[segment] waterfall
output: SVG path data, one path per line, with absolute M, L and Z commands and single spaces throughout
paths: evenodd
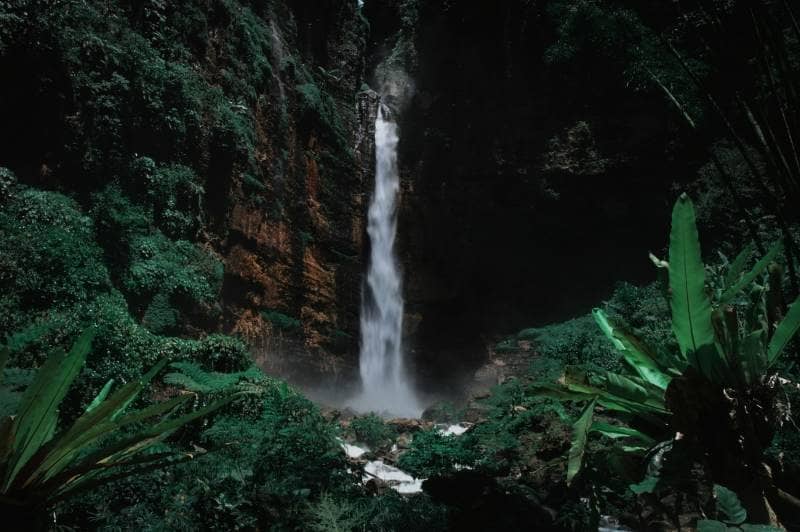
M 362 395 L 352 402 L 353 407 L 362 411 L 372 411 L 393 415 L 416 417 L 421 414 L 421 409 L 409 381 L 403 358 L 404 353 L 402 343 L 403 305 L 401 277 L 394 251 L 397 223 L 397 201 L 399 190 L 399 178 L 397 158 L 398 128 L 392 118 L 390 109 L 381 102 L 375 123 L 375 187 L 368 213 L 368 233 L 371 245 L 369 268 L 367 273 L 365 291 L 362 299 L 361 324 L 360 372 L 363 388 Z

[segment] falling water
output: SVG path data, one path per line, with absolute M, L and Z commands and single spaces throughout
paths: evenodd
M 397 221 L 396 208 L 399 186 L 397 158 L 398 130 L 397 125 L 392 119 L 390 109 L 381 103 L 375 123 L 375 147 L 376 161 L 375 188 L 368 214 L 368 233 L 371 244 L 371 252 L 365 292 L 362 303 L 361 330 L 360 373 L 363 385 L 362 394 L 352 404 L 356 409 L 373 411 L 396 415 L 415 417 L 421 414 L 420 406 L 410 385 L 404 365 L 402 344 L 403 304 L 400 275 L 394 252 Z

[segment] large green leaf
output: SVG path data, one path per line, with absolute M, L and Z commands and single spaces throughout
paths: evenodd
M 175 419 L 170 419 L 151 426 L 134 435 L 91 453 L 81 459 L 80 463 L 70 465 L 48 479 L 42 486 L 42 490 L 53 491 L 61 493 L 69 489 L 73 489 L 92 478 L 99 471 L 117 467 L 134 455 L 141 452 L 164 439 L 177 429 L 192 421 L 205 416 L 228 404 L 240 395 L 234 394 L 214 402 L 206 407 L 194 411 Z
M 169 413 L 173 411 L 185 403 L 191 397 L 185 395 L 153 405 L 145 409 L 112 421 L 111 414 L 115 408 L 114 402 L 109 401 L 93 411 L 93 415 L 85 415 L 78 419 L 67 433 L 62 436 L 41 458 L 37 456 L 31 460 L 40 459 L 36 469 L 30 474 L 25 482 L 24 486 L 28 486 L 34 482 L 46 481 L 70 465 L 76 456 L 92 446 L 100 439 L 132 423 L 141 422 L 153 417 Z
M 592 313 L 596 322 L 605 335 L 622 354 L 624 359 L 639 375 L 643 379 L 665 390 L 672 378 L 660 368 L 654 357 L 650 352 L 637 338 L 618 327 L 611 321 L 602 309 L 595 308 Z
M 727 288 L 732 286 L 739 281 L 748 261 L 756 249 L 752 241 L 745 246 L 730 264 L 724 279 L 724 286 Z
M 739 279 L 736 283 L 726 289 L 720 297 L 719 304 L 722 305 L 729 303 L 736 295 L 751 284 L 775 259 L 782 250 L 782 245 L 779 241 L 772 245 L 764 257 L 762 257 L 750 271 Z
M 592 432 L 597 432 L 611 438 L 634 438 L 639 440 L 649 447 L 653 446 L 657 442 L 653 438 L 638 430 L 628 427 L 599 422 L 594 422 L 589 430 Z
M 796 333 L 800 327 L 800 296 L 791 306 L 785 317 L 777 327 L 770 341 L 767 352 L 767 361 L 770 366 L 775 363 L 780 356 L 784 349 Z
M 87 407 L 85 410 L 86 414 L 92 411 L 104 401 L 108 395 L 114 383 L 114 378 L 108 380 L 101 390 L 95 398 Z
M 606 391 L 611 394 L 622 398 L 629 401 L 646 404 L 648 397 L 648 393 L 646 388 L 626 376 L 610 372 L 605 375 L 607 384 Z
M 738 525 L 744 522 L 747 517 L 747 513 L 736 494 L 731 490 L 723 486 L 714 484 L 714 494 L 716 499 L 718 511 L 726 517 L 722 521 L 732 525 Z
M 173 410 L 187 401 L 189 397 L 183 396 L 151 406 L 141 411 L 120 418 L 119 416 L 132 401 L 136 398 L 144 387 L 166 365 L 163 359 L 138 380 L 131 381 L 100 402 L 75 421 L 69 430 L 50 446 L 32 458 L 33 465 L 24 481 L 25 486 L 48 480 L 68 466 L 77 454 L 94 444 L 99 439 L 129 424 L 143 421 L 151 417 L 164 414 Z M 97 397 L 108 396 L 110 381 Z
M 686 194 L 682 194 L 673 208 L 669 258 L 669 281 L 671 293 L 672 326 L 682 354 L 696 369 L 710 379 L 716 380 L 724 373 L 720 367 L 724 362 L 715 345 L 715 337 L 712 322 L 712 306 L 705 287 L 705 272 L 702 260 L 693 204 Z
M 645 381 L 636 382 L 633 377 L 627 377 L 609 372 L 603 372 L 599 376 L 589 377 L 585 373 L 568 365 L 560 381 L 569 391 L 580 395 L 583 401 L 596 397 L 601 405 L 612 410 L 640 415 L 654 422 L 659 423 L 654 414 L 666 413 L 663 391 L 653 386 L 647 387 Z
M 568 457 L 567 480 L 567 484 L 571 483 L 575 476 L 579 473 L 583 463 L 589 430 L 592 424 L 596 400 L 592 400 L 584 409 L 580 417 L 573 426 L 573 432 L 572 441 Z
M 79 337 L 67 355 L 55 354 L 50 356 L 43 366 L 39 369 L 33 382 L 26 390 L 21 401 L 18 414 L 14 421 L 15 440 L 13 446 L 13 453 L 9 461 L 2 487 L 3 492 L 7 491 L 17 475 L 27 462 L 52 436 L 56 425 L 58 406 L 82 368 L 86 357 L 90 349 L 94 334 L 93 329 L 88 329 Z

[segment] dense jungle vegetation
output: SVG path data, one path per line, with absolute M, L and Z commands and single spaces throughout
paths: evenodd
M 387 8 L 401 11 L 400 36 L 382 53 L 414 74 L 416 26 L 427 24 L 421 13 L 450 12 L 452 2 L 428 0 L 189 0 L 0 0 L 0 444 L 0 518 L 8 530 L 599 530 L 800 530 L 800 430 L 795 412 L 800 398 L 800 92 L 800 8 L 788 0 L 727 1 L 519 0 L 544 27 L 542 64 L 559 83 L 626 99 L 642 94 L 670 119 L 671 143 L 689 146 L 694 174 L 676 176 L 661 239 L 636 252 L 653 263 L 650 284 L 617 283 L 611 297 L 569 321 L 494 334 L 486 355 L 515 369 L 490 391 L 434 403 L 420 420 L 388 420 L 319 405 L 256 363 L 262 347 L 241 324 L 245 315 L 283 345 L 322 346 L 333 359 L 356 351 L 352 315 L 330 319 L 294 288 L 310 283 L 298 264 L 336 264 L 337 290 L 354 285 L 354 293 L 330 295 L 348 304 L 360 298 L 349 273 L 363 252 L 346 239 L 364 230 L 347 217 L 364 218 L 367 204 L 352 200 L 359 170 L 357 103 L 372 95 L 369 40 Z M 289 289 L 272 299 L 239 297 L 269 276 L 260 264 L 241 274 L 244 253 L 267 244 L 238 227 L 246 209 L 264 214 L 294 263 L 270 247 L 258 260 L 278 264 Z M 421 493 L 403 494 L 364 473 L 365 459 L 381 458 L 424 481 Z M 368 446 L 363 459 L 346 455 L 343 442 Z M 530 279 L 530 283 L 581 285 L 582 279 Z M 469 426 L 462 435 L 443 433 L 441 423 Z M 595 267 L 592 255 L 579 258 L 586 271 Z M 539 261 L 558 260 L 543 249 Z

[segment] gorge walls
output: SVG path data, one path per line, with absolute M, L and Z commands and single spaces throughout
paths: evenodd
M 89 283 L 89 293 L 110 292 L 138 326 L 157 336 L 191 338 L 222 332 L 243 338 L 266 370 L 310 383 L 325 375 L 340 383 L 357 375 L 362 284 L 370 251 L 366 236 L 366 215 L 372 187 L 377 92 L 385 91 L 398 109 L 400 189 L 397 248 L 406 301 L 404 329 L 414 371 L 429 385 L 481 363 L 496 335 L 582 313 L 609 293 L 616 281 L 652 279 L 646 251 L 661 248 L 672 183 L 691 174 L 698 161 L 691 148 L 674 142 L 675 119 L 659 94 L 632 91 L 610 65 L 573 49 L 570 61 L 559 61 L 561 22 L 553 9 L 566 2 L 514 0 L 489 6 L 479 3 L 425 0 L 345 0 L 65 1 L 59 10 L 34 0 L 11 7 L 0 33 L 0 69 L 16 82 L 0 85 L 0 168 L 0 192 L 6 194 L 9 174 L 39 203 L 54 197 L 76 210 L 109 281 Z M 0 323 L 9 329 L 23 324 L 3 317 L 18 314 L 3 311 Z M 10 250 L 5 266 L 21 265 Z

